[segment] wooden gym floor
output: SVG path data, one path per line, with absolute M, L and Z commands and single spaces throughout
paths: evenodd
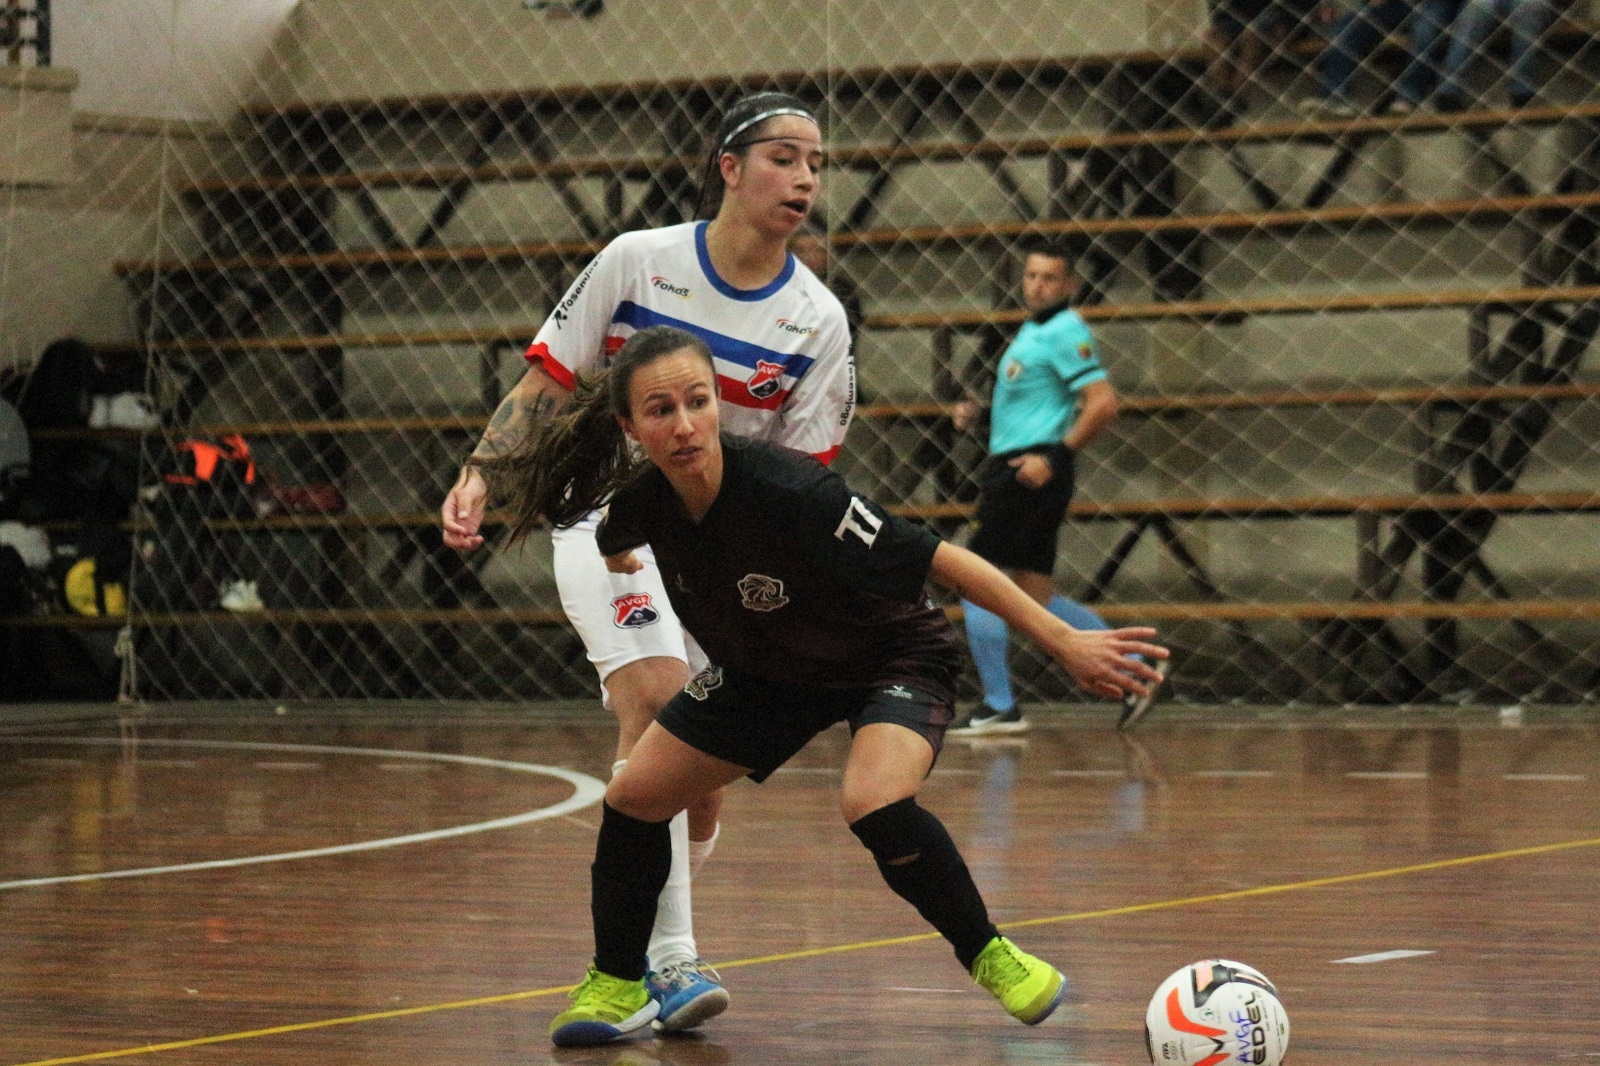
M 1142 1011 L 1153 988 L 1181 963 L 1218 956 L 1251 963 L 1278 982 L 1293 1025 L 1293 1064 L 1600 1063 L 1600 714 L 1586 710 L 1364 712 L 1158 708 L 1131 738 L 1118 737 L 1104 708 L 1040 714 L 1025 741 L 950 742 L 922 797 L 949 825 L 1003 929 L 1065 970 L 1075 990 L 1062 1011 L 1037 1029 L 1017 1025 L 964 976 L 949 952 L 886 887 L 836 812 L 843 733 L 828 732 L 767 784 L 730 789 L 719 848 L 695 890 L 702 955 L 720 967 L 734 1006 L 699 1035 L 556 1053 L 544 1034 L 590 951 L 586 873 L 615 731 L 589 709 L 155 707 L 121 720 L 0 707 L 0 1066 L 111 1062 L 142 1066 L 490 1066 L 529 1063 L 994 1066 L 1143 1063 Z

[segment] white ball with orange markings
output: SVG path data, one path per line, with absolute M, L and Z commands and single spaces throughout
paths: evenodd
M 1289 1020 L 1273 983 L 1260 972 L 1246 965 L 1227 960 L 1204 960 L 1181 968 L 1160 984 L 1147 1008 L 1145 1036 L 1151 1061 L 1159 1066 L 1279 1066 L 1287 1052 L 1290 1033 Z

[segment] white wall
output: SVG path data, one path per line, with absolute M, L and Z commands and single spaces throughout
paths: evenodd
M 53 64 L 78 70 L 81 80 L 74 104 L 80 111 L 167 119 L 224 121 L 236 110 L 238 101 L 254 89 L 258 68 L 278 31 L 300 0 L 53 0 Z
M 950 63 L 1122 51 L 1145 47 L 1148 24 L 1175 9 L 1194 26 L 1196 5 L 1188 0 L 1155 0 L 1148 12 L 1144 0 L 1000 0 L 978 3 L 931 0 L 607 0 L 604 13 L 594 19 L 552 19 L 524 8 L 522 0 L 303 0 L 282 43 L 283 78 L 272 94 L 278 100 L 323 100 L 646 81 L 674 78 L 841 68 Z

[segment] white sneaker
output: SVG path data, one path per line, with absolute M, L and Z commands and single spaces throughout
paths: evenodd
M 1124 700 L 1124 706 L 1117 724 L 1117 730 L 1127 730 L 1143 717 L 1156 700 L 1161 685 L 1168 673 L 1170 666 L 1170 659 L 1161 659 L 1156 661 L 1154 668 L 1163 680 L 1149 684 L 1147 692 L 1144 696 L 1127 695 Z
M 1334 119 L 1350 119 L 1358 116 L 1358 109 L 1353 105 L 1339 98 L 1324 98 L 1317 95 L 1300 100 L 1296 106 L 1301 113 L 1311 118 Z
M 149 395 L 124 391 L 113 395 L 103 394 L 93 396 L 89 422 L 90 428 L 118 428 L 138 430 L 147 430 L 160 426 L 160 418 Z
M 236 613 L 258 612 L 265 610 L 265 605 L 260 597 L 256 581 L 241 580 L 232 581 L 224 587 L 219 598 L 219 606 L 228 611 Z

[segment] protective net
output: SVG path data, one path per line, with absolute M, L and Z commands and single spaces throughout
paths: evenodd
M 861 406 L 837 465 L 857 488 L 959 539 L 977 493 L 988 428 L 951 419 L 958 401 L 987 402 L 1001 354 L 1027 313 L 1019 301 L 1023 241 L 1047 235 L 1066 247 L 1083 282 L 1077 297 L 1123 410 L 1076 458 L 1077 495 L 1061 534 L 1056 584 L 1115 623 L 1152 622 L 1175 651 L 1171 698 L 1198 701 L 1586 700 L 1596 688 L 1598 392 L 1583 364 L 1600 317 L 1600 95 L 1586 9 L 1545 4 L 1391 0 L 1344 11 L 1288 0 L 1199 5 L 609 0 L 304 0 L 262 7 L 221 45 L 178 20 L 146 58 L 169 78 L 160 123 L 79 114 L 77 183 L 52 192 L 11 188 L 2 294 L 13 322 L 60 297 L 45 266 L 68 258 L 86 273 L 75 314 L 30 317 L 10 356 L 33 360 L 56 322 L 90 334 L 104 363 L 138 367 L 161 423 L 143 434 L 127 618 L 67 613 L 32 623 L 128 628 L 124 689 L 141 697 L 575 697 L 597 692 L 593 672 L 559 608 L 547 539 L 463 555 L 441 546 L 437 509 L 490 411 L 523 371 L 522 349 L 586 261 L 615 233 L 689 218 L 706 141 L 724 107 L 746 91 L 781 87 L 818 109 L 829 154 L 816 226 L 831 254 L 826 276 L 853 314 Z M 1064 675 L 1019 642 L 1012 659 L 1020 699 L 1077 699 Z

